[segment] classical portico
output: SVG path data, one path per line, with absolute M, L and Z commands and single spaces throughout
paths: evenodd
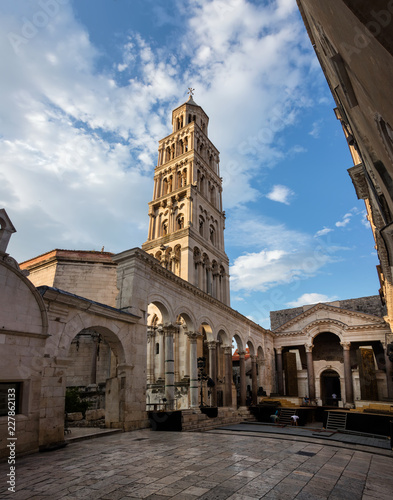
M 386 352 L 387 339 L 391 336 L 389 325 L 380 317 L 355 310 L 347 310 L 335 305 L 323 304 L 308 307 L 304 312 L 294 316 L 274 329 L 277 377 L 277 391 L 279 395 L 303 398 L 308 397 L 320 405 L 335 405 L 351 407 L 361 401 L 380 401 L 391 398 L 393 394 L 391 365 Z M 358 307 L 354 298 L 352 308 Z

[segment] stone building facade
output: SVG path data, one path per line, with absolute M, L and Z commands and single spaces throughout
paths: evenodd
M 276 355 L 277 379 L 277 388 L 280 395 L 303 398 L 308 397 L 319 406 L 336 404 L 346 407 L 361 407 L 371 401 L 393 400 L 393 391 L 392 364 L 388 357 L 386 347 L 392 335 L 390 328 L 383 318 L 384 309 L 379 296 L 370 297 L 306 306 L 300 308 L 271 312 L 271 324 L 275 338 L 274 343 Z M 336 394 L 336 401 L 331 397 Z
M 393 2 L 389 0 L 321 0 L 297 0 L 306 28 L 336 103 L 336 115 L 342 126 L 355 165 L 348 170 L 354 185 L 358 198 L 364 200 L 376 244 L 380 264 L 377 270 L 381 285 L 380 293 L 387 306 L 386 320 L 392 325 L 393 321 L 393 278 L 392 274 L 393 254 L 393 104 L 391 98 L 391 90 L 393 83 Z
M 106 380 L 106 397 L 107 409 L 105 419 L 107 426 L 128 430 L 148 426 L 145 409 L 145 342 L 144 335 L 146 328 L 140 318 L 130 313 L 48 286 L 35 287 L 13 258 L 6 253 L 9 238 L 15 230 L 5 211 L 0 209 L 0 314 L 1 322 L 0 345 L 0 457 L 8 457 L 9 422 L 15 417 L 16 452 L 21 453 L 36 451 L 64 442 L 64 407 L 67 376 L 73 361 L 70 352 L 71 344 L 77 335 L 92 330 L 104 339 L 113 353 L 110 373 Z M 9 394 L 14 394 L 14 406 L 9 404 Z

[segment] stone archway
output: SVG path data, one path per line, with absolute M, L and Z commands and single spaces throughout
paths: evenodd
M 322 405 L 331 406 L 338 406 L 338 403 L 341 399 L 341 386 L 340 375 L 335 370 L 329 369 L 325 369 L 320 375 L 320 392 L 322 401 Z
M 68 385 L 73 386 L 72 377 L 80 383 L 75 384 L 81 389 L 79 393 L 83 392 L 84 400 L 88 402 L 89 406 L 84 416 L 86 420 L 86 426 L 88 426 L 88 416 L 87 411 L 94 410 L 104 410 L 105 427 L 112 428 L 124 428 L 126 418 L 126 388 L 130 381 L 128 380 L 129 374 L 126 368 L 126 355 L 124 346 L 118 335 L 114 331 L 121 332 L 116 328 L 111 329 L 105 320 L 100 324 L 98 318 L 83 317 L 79 316 L 84 325 L 73 338 L 69 337 L 73 328 L 68 328 L 68 335 L 64 336 L 63 346 L 67 352 L 67 362 L 64 369 L 64 395 L 66 395 Z M 80 351 L 83 337 L 87 342 L 85 360 Z M 91 415 L 92 420 L 97 420 L 102 412 L 97 411 L 95 415 Z M 101 364 L 98 359 L 100 350 L 104 351 L 101 356 L 105 358 Z

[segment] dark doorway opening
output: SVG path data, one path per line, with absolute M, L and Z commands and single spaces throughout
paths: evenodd
M 323 405 L 332 406 L 338 406 L 338 403 L 341 399 L 341 394 L 340 377 L 336 371 L 332 370 L 325 370 L 321 375 L 321 397 Z

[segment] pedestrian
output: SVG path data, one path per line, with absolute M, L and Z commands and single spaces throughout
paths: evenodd
M 295 414 L 291 416 L 291 425 L 293 426 L 297 426 L 298 424 L 298 422 L 299 416 Z

